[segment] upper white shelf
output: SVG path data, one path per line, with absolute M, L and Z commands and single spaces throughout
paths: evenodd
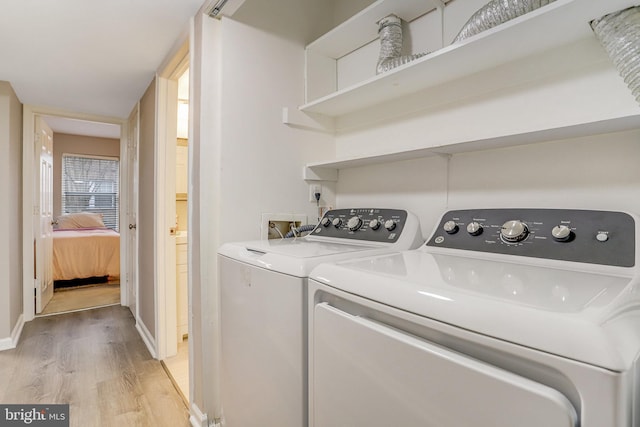
M 589 37 L 594 37 L 589 22 L 604 15 L 633 5 L 639 0 L 555 0 L 557 1 L 458 43 L 450 45 L 395 69 L 302 105 L 299 110 L 309 113 L 318 113 L 332 117 L 340 116 L 451 81 L 503 64 L 521 59 Z M 407 14 L 403 19 L 408 20 L 427 12 L 443 2 L 431 0 L 379 0 L 371 6 L 306 47 L 334 58 L 347 53 L 363 40 L 364 44 L 376 38 L 378 34 L 370 35 L 372 26 L 374 33 L 377 29 L 370 19 L 381 13 Z
M 377 22 L 390 14 L 395 14 L 405 21 L 410 22 L 422 15 L 438 7 L 443 7 L 444 3 L 439 0 L 379 0 L 374 3 L 334 29 L 310 44 L 306 48 L 328 57 L 335 59 L 341 58 L 352 51 L 378 38 L 378 29 Z

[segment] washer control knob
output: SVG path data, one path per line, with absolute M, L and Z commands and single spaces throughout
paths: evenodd
M 384 226 L 388 231 L 391 231 L 395 229 L 396 227 L 396 222 L 392 221 L 394 220 L 388 219 L 390 220 L 385 221 Z
M 321 224 L 322 226 L 327 227 L 331 225 L 331 219 L 327 217 L 326 217 L 322 219 Z
M 607 233 L 603 232 L 599 232 L 598 234 L 597 232 L 596 239 L 600 242 L 606 242 L 609 238 Z
M 459 229 L 458 225 L 454 221 L 450 220 L 452 221 L 447 221 L 443 226 L 444 231 L 449 234 L 456 234 Z
M 482 234 L 483 230 L 483 229 L 482 225 L 477 222 L 472 222 L 467 225 L 467 231 L 470 235 L 475 236 Z
M 380 228 L 381 224 L 379 220 L 377 219 L 372 219 L 369 223 L 369 228 L 373 230 L 377 230 Z
M 342 222 L 341 218 L 334 218 L 332 222 L 332 224 L 335 226 L 333 227 L 339 228 L 341 226 Z
M 557 225 L 552 229 L 551 233 L 554 240 L 560 242 L 565 242 L 571 239 L 572 233 L 571 229 L 568 226 L 564 225 Z
M 522 221 L 516 220 L 512 220 L 505 222 L 502 226 L 500 233 L 504 241 L 513 243 L 522 241 L 526 238 L 529 232 L 527 226 Z
M 347 223 L 347 226 L 350 231 L 355 231 L 359 229 L 362 226 L 363 222 L 361 218 L 356 216 L 354 216 L 349 219 Z

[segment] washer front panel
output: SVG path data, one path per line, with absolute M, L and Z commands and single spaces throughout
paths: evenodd
M 471 210 L 454 210 L 446 213 L 426 246 L 523 256 L 624 267 L 633 267 L 635 263 L 635 221 L 630 215 L 620 212 L 556 209 L 475 209 Z

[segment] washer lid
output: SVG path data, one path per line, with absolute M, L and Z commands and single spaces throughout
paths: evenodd
M 313 241 L 302 238 L 300 239 L 284 239 L 264 240 L 230 243 L 222 245 L 217 253 L 221 255 L 262 268 L 300 277 L 308 277 L 312 269 L 320 263 L 325 262 L 336 262 L 345 260 L 355 257 L 371 256 L 388 252 L 388 247 L 382 247 L 378 245 L 345 244 L 323 241 Z
M 243 247 L 254 252 L 274 254 L 301 259 L 310 258 L 361 251 L 377 247 L 376 245 L 369 245 L 346 243 L 346 244 L 322 241 L 312 241 L 305 239 L 273 239 L 234 243 L 229 245 Z
M 431 254 L 418 251 L 409 251 L 400 253 L 348 261 L 333 265 L 321 265 L 312 272 L 311 278 L 327 285 L 403 310 L 489 336 L 613 370 L 622 371 L 628 368 L 640 353 L 640 287 L 637 279 L 632 278 L 476 259 L 451 255 Z

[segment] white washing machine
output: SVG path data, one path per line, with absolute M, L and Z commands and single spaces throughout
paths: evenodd
M 221 247 L 218 255 L 221 295 L 221 394 L 223 425 L 230 427 L 301 427 L 307 425 L 307 282 L 310 271 L 321 262 L 331 262 L 416 248 L 424 242 L 417 217 L 403 209 L 340 209 L 327 212 L 313 231 L 303 238 L 244 242 L 226 244 Z
M 640 427 L 640 375 L 637 364 L 640 353 L 640 298 L 637 217 L 620 212 L 538 209 L 484 209 L 448 211 L 425 245 L 418 250 L 321 265 L 312 272 L 309 283 L 309 410 L 311 427 L 467 427 Z

